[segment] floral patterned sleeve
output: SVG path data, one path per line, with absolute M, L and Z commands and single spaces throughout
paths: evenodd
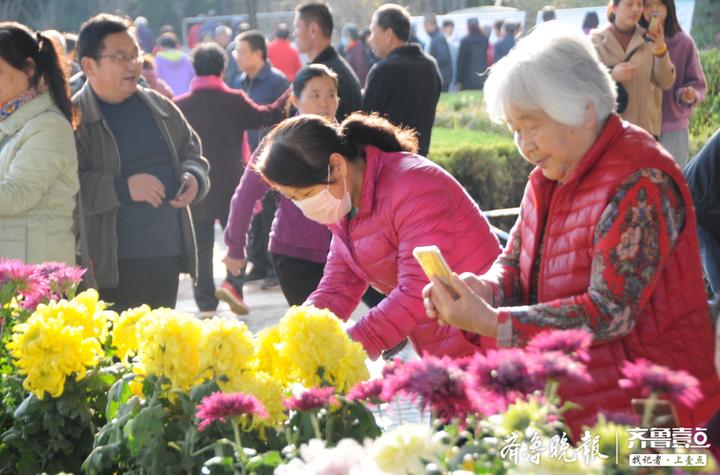
M 624 336 L 632 329 L 635 317 L 645 306 L 654 288 L 659 273 L 676 242 L 685 220 L 685 209 L 680 193 L 670 177 L 655 169 L 641 169 L 625 180 L 602 214 L 595 231 L 590 285 L 586 292 L 570 297 L 528 306 L 501 307 L 498 322 L 498 346 L 523 346 L 534 334 L 546 329 L 584 328 L 591 332 L 595 340 L 606 341 Z
M 494 291 L 493 302 L 489 302 L 493 307 L 518 305 L 521 303 L 522 295 L 520 284 L 520 238 L 517 224 L 511 231 L 509 239 L 503 251 L 492 266 L 486 273 L 482 275 L 482 279 L 493 285 Z

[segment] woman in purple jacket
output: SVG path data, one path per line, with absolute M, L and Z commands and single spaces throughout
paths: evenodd
M 467 339 L 461 330 L 440 325 L 425 315 L 421 295 L 422 288 L 429 281 L 411 253 L 416 246 L 437 245 L 454 271 L 461 272 L 488 268 L 500 252 L 500 247 L 480 209 L 455 179 L 437 165 L 416 154 L 417 138 L 413 131 L 396 127 L 380 117 L 354 113 L 340 125 L 318 115 L 304 115 L 285 120 L 267 136 L 265 146 L 258 159 L 258 169 L 273 187 L 296 204 L 308 218 L 328 226 L 332 232 L 332 239 L 322 281 L 306 301 L 320 308 L 328 308 L 345 321 L 357 306 L 364 291 L 371 285 L 388 297 L 347 330 L 351 337 L 362 344 L 371 358 L 376 358 L 384 351 L 393 348 L 407 336 L 417 352 L 458 357 L 473 353 L 480 347 Z
M 269 248 L 283 294 L 290 305 L 301 305 L 316 288 L 321 279 L 330 243 L 331 234 L 327 227 L 307 219 L 291 201 L 281 195 L 270 235 Z M 232 198 L 224 239 L 229 251 L 223 260 L 229 272 L 238 275 L 245 266 L 245 251 L 247 235 L 256 201 L 261 198 L 270 187 L 254 169 L 255 155 L 253 162 L 246 170 Z M 316 114 L 331 118 L 335 116 L 339 104 L 337 75 L 323 64 L 312 64 L 299 71 L 293 84 L 293 94 L 290 98 L 292 105 L 302 114 Z
M 687 164 L 689 151 L 689 118 L 695 106 L 703 100 L 707 87 L 697 49 L 692 38 L 682 31 L 677 17 L 674 0 L 644 0 L 644 11 L 639 23 L 646 29 L 654 15 L 662 22 L 669 56 L 676 69 L 676 80 L 671 88 L 663 92 L 662 103 L 662 116 L 660 142 L 670 153 L 681 168 Z

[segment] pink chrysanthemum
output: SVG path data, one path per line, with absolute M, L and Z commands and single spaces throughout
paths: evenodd
M 599 409 L 599 414 L 602 414 L 607 422 L 625 426 L 636 427 L 640 425 L 641 421 L 640 415 L 627 412 L 610 412 L 603 409 Z
M 558 351 L 549 351 L 551 352 L 539 353 L 535 359 L 537 364 L 534 370 L 537 378 L 544 381 L 548 380 L 563 381 L 574 383 L 587 384 L 593 380 L 588 372 L 586 365 L 569 356 Z
M 331 404 L 338 404 L 337 400 L 333 395 L 336 390 L 332 387 L 327 387 L 323 388 L 313 388 L 306 391 L 297 396 L 291 397 L 284 400 L 284 405 L 289 409 L 302 412 L 319 409 Z
M 488 398 L 487 392 L 493 393 L 511 403 L 541 388 L 542 384 L 536 376 L 537 364 L 536 358 L 530 357 L 528 353 L 520 349 L 489 350 L 486 354 L 476 353 L 467 371 L 468 378 L 467 383 L 468 390 L 473 400 Z M 492 404 L 498 404 L 494 400 Z
M 374 379 L 367 381 L 362 381 L 355 385 L 347 394 L 347 399 L 351 401 L 359 401 L 368 402 L 372 404 L 377 404 L 384 401 L 381 397 L 384 386 L 384 381 L 381 379 Z
M 389 362 L 382 368 L 381 372 L 382 378 L 386 379 L 391 377 L 400 369 L 404 366 L 404 362 L 399 358 L 395 358 Z
M 202 399 L 201 403 L 197 405 L 196 417 L 200 420 L 199 430 L 204 431 L 206 427 L 215 421 L 225 422 L 227 418 L 238 417 L 245 415 L 250 416 L 256 416 L 264 419 L 269 416 L 263 404 L 254 396 L 243 393 L 228 393 L 216 392 Z
M 544 331 L 534 336 L 529 342 L 526 348 L 529 351 L 542 353 L 552 351 L 558 351 L 575 358 L 585 363 L 591 361 L 588 353 L 592 340 L 592 335 L 587 331 L 580 329 L 572 329 L 570 330 L 560 330 Z
M 37 266 L 37 272 L 47 283 L 50 293 L 50 298 L 64 298 L 70 290 L 75 288 L 80 282 L 86 270 L 80 267 L 69 266 L 63 263 L 57 262 L 47 262 Z
M 626 361 L 620 369 L 625 379 L 620 379 L 619 384 L 622 388 L 639 390 L 643 396 L 648 396 L 652 393 L 666 396 L 688 407 L 692 406 L 703 398 L 697 378 L 682 370 L 672 370 L 666 367 L 654 364 L 644 359 L 639 359 L 634 362 Z
M 0 260 L 0 304 L 5 303 L 16 295 L 21 297 L 21 306 L 31 311 L 46 297 L 47 291 L 47 285 L 45 281 L 36 271 L 35 266 L 27 265 L 19 260 L 6 260 Z
M 385 400 L 389 400 L 397 394 L 404 394 L 415 400 L 419 398 L 423 409 L 431 408 L 440 420 L 449 420 L 455 417 L 462 419 L 471 409 L 470 401 L 467 396 L 465 382 L 465 373 L 459 369 L 453 360 L 448 357 L 439 358 L 434 356 L 425 355 L 422 359 L 408 362 L 401 368 L 395 371 L 392 377 L 386 380 L 381 396 Z

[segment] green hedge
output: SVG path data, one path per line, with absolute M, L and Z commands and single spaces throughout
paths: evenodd
M 696 107 L 690 121 L 690 157 L 694 156 L 710 137 L 720 126 L 720 50 L 715 50 L 700 51 L 700 57 L 708 87 L 704 101 Z

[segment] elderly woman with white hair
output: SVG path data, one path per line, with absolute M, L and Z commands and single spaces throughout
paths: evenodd
M 647 132 L 623 120 L 614 112 L 615 88 L 607 69 L 601 64 L 590 42 L 580 33 L 552 22 L 540 25 L 492 68 L 485 86 L 485 104 L 492 117 L 509 125 L 522 156 L 536 167 L 530 175 L 518 219 L 505 250 L 485 275 L 453 275 L 451 283 L 457 298 L 437 278 L 422 291 L 428 316 L 479 335 L 495 337 L 499 347 L 523 347 L 534 334 L 553 329 L 587 329 L 593 336 L 589 368 L 593 381 L 587 385 L 560 385 L 560 397 L 583 406 L 566 414 L 567 421 L 576 436 L 581 425 L 593 423 L 598 410 L 631 411 L 631 394 L 617 385 L 623 361 L 642 358 L 678 370 L 683 369 L 698 378 L 704 398 L 693 407 L 677 407 L 678 423 L 684 427 L 699 427 L 720 408 L 720 383 L 713 364 L 714 343 L 698 251 L 695 218 L 691 196 L 681 172 L 667 152 Z

